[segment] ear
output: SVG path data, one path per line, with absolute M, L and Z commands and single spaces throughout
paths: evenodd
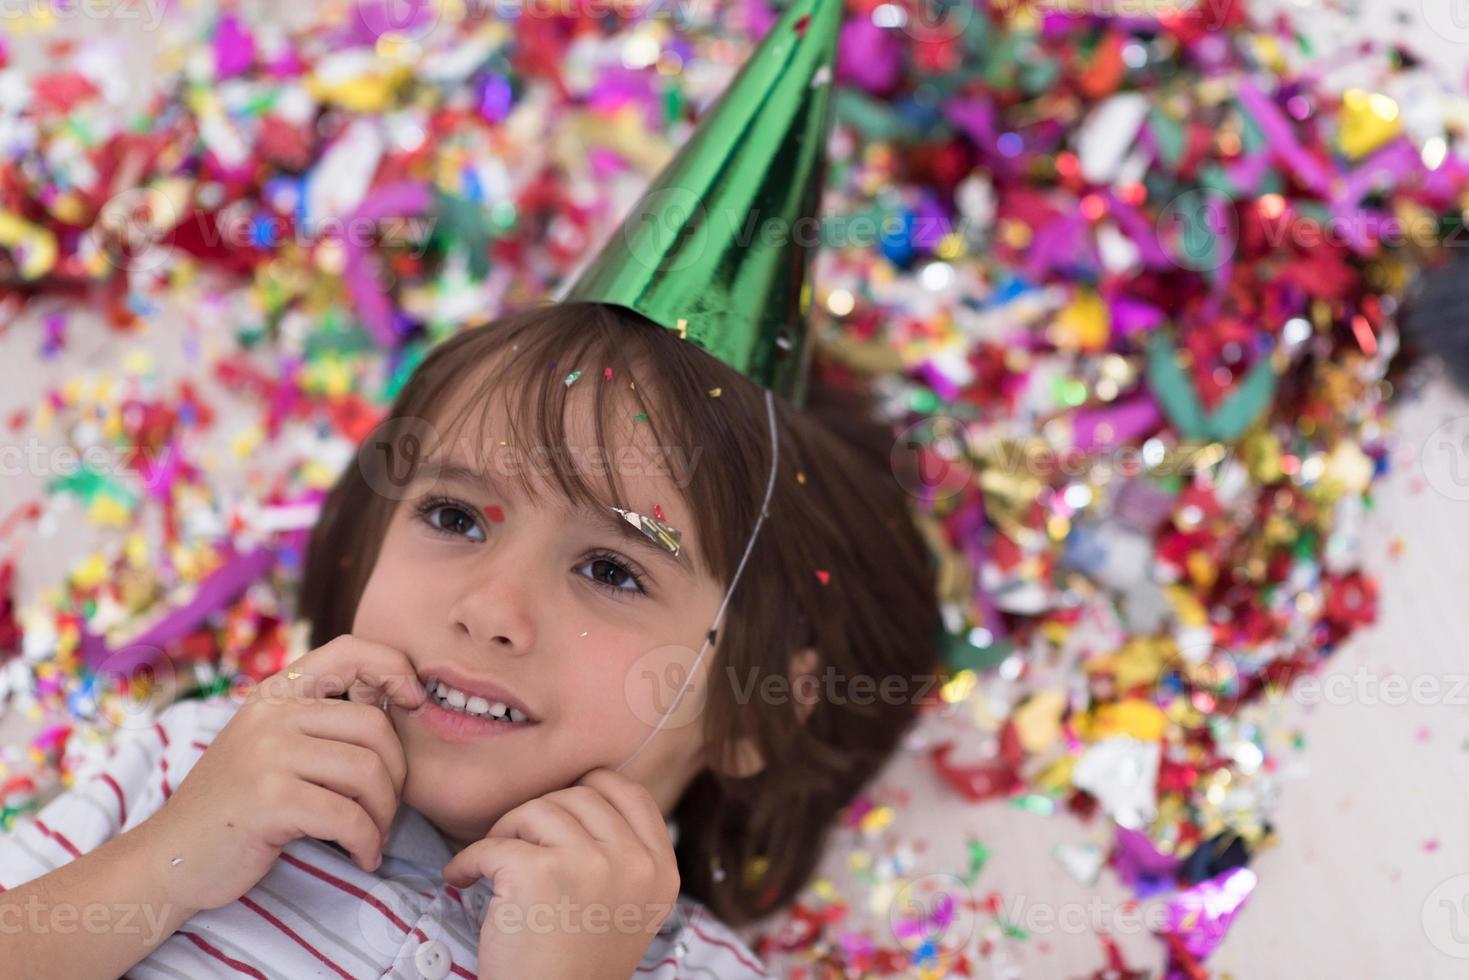
M 820 659 L 814 647 L 806 647 L 792 654 L 789 671 L 789 685 L 786 694 L 794 706 L 800 721 L 804 723 L 814 708 L 819 690 L 816 678 L 819 668 Z M 721 760 L 720 771 L 735 778 L 746 778 L 758 774 L 765 766 L 765 760 L 752 739 L 745 738 L 737 741 L 729 759 Z M 754 696 L 761 697 L 762 693 L 757 689 Z

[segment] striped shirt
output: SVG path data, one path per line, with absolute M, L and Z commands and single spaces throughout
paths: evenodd
M 236 902 L 197 914 L 125 975 L 132 980 L 196 980 L 207 977 L 295 980 L 318 977 L 347 980 L 476 978 L 479 934 L 488 912 L 491 890 L 483 879 L 465 890 L 447 885 L 440 874 L 453 852 L 423 814 L 403 805 L 397 814 L 377 871 L 365 872 L 334 844 L 305 838 L 289 843 L 264 877 Z M 159 809 L 239 706 L 230 698 L 184 700 L 165 709 L 149 729 L 121 731 L 101 768 L 46 805 L 34 819 L 0 836 L 0 886 L 8 890 L 46 873 L 140 823 Z M 698 901 L 681 895 L 633 975 L 640 980 L 704 977 L 721 979 L 769 976 L 754 955 Z M 140 916 L 136 925 L 145 936 L 149 926 Z

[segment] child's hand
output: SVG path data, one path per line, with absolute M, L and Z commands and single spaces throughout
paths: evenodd
M 412 711 L 426 698 L 410 662 L 401 651 L 344 635 L 307 654 L 281 672 L 263 681 L 232 717 L 159 812 L 140 826 L 171 884 L 170 893 L 178 904 L 197 910 L 219 907 L 239 898 L 263 877 L 285 845 L 303 836 L 338 841 L 366 871 L 378 867 L 407 771 L 402 747 L 382 705 L 383 696 Z M 352 700 L 331 699 L 346 691 Z
M 448 883 L 464 888 L 482 877 L 492 880 L 493 895 L 481 933 L 478 964 L 480 977 L 531 976 L 542 978 L 630 978 L 659 927 L 671 911 L 681 886 L 674 851 L 659 807 L 643 787 L 610 770 L 595 770 L 570 787 L 522 804 L 502 817 L 483 839 L 462 850 L 443 869 Z

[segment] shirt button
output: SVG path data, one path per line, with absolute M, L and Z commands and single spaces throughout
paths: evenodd
M 442 980 L 451 972 L 452 960 L 447 946 L 439 940 L 430 940 L 420 944 L 415 953 L 415 966 L 424 980 Z

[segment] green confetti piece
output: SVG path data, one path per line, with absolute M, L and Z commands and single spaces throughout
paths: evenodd
M 941 400 L 937 394 L 930 389 L 925 388 L 914 391 L 910 399 L 910 406 L 914 411 L 925 415 L 934 413 L 940 408 Z
M 973 885 L 988 860 L 990 852 L 984 843 L 976 839 L 970 839 L 968 843 L 969 855 L 969 867 L 962 879 L 966 886 Z
M 980 672 L 992 669 L 1013 651 L 1013 644 L 1007 641 L 994 643 L 987 647 L 979 647 L 970 642 L 966 635 L 951 634 L 941 626 L 937 641 L 944 663 L 955 672 L 966 669 Z
M 1187 371 L 1179 364 L 1177 349 L 1169 332 L 1160 331 L 1151 339 L 1147 354 L 1148 383 L 1165 414 L 1184 439 L 1235 442 L 1270 405 L 1276 387 L 1276 378 L 1268 358 L 1261 358 L 1232 393 L 1212 412 L 1205 411 Z
M 518 213 L 514 202 L 507 199 L 496 202 L 489 210 L 489 217 L 490 225 L 493 231 L 501 234 L 506 233 L 514 229 L 518 221 Z
M 1028 940 L 1029 936 L 1028 932 L 1002 917 L 997 916 L 996 921 L 1000 926 L 1006 937 L 1022 941 Z
M 439 249 L 446 252 L 453 248 L 463 249 L 468 261 L 468 273 L 474 280 L 483 280 L 489 273 L 490 224 L 483 208 L 460 195 L 435 188 L 434 222 L 429 241 Z
M 1171 169 L 1176 168 L 1183 156 L 1186 140 L 1184 127 L 1161 110 L 1156 108 L 1150 114 L 1148 123 L 1164 163 Z
M 1070 407 L 1078 407 L 1086 402 L 1088 395 L 1086 384 L 1078 378 L 1057 377 L 1053 384 L 1053 396 L 1059 405 Z
M 136 493 L 105 474 L 84 465 L 76 473 L 54 479 L 48 483 L 48 490 L 53 493 L 60 492 L 73 494 L 89 506 L 99 497 L 108 497 L 130 510 L 136 505 L 138 498 Z
M 1053 89 L 1060 74 L 1059 66 L 1052 60 L 1046 59 L 1027 63 L 1022 66 L 1020 74 L 1020 84 L 1022 91 L 1029 95 L 1037 95 Z
M 426 355 L 426 347 L 421 344 L 412 344 L 404 349 L 401 359 L 386 383 L 381 395 L 381 400 L 389 403 L 394 400 Z
M 1050 816 L 1055 813 L 1055 800 L 1050 797 L 1039 794 L 1026 794 L 1012 798 L 1011 805 L 1015 808 L 1039 815 Z
M 871 139 L 882 141 L 909 142 L 919 139 L 922 135 L 911 123 L 885 103 L 868 97 L 850 89 L 840 89 L 835 92 L 834 102 L 836 117 L 839 123 L 852 126 Z
M 1249 192 L 1230 179 L 1226 170 L 1216 163 L 1210 163 L 1201 168 L 1199 174 L 1199 189 L 1215 192 L 1233 201 L 1248 195 L 1253 197 L 1253 192 Z
M 374 352 L 377 348 L 371 337 L 360 327 L 355 324 L 329 323 L 324 319 L 322 325 L 308 335 L 304 347 L 304 353 L 309 361 L 328 355 L 354 355 Z
M 665 89 L 663 93 L 663 99 L 664 127 L 668 128 L 678 121 L 683 115 L 685 102 L 683 91 L 679 86 L 670 84 Z

